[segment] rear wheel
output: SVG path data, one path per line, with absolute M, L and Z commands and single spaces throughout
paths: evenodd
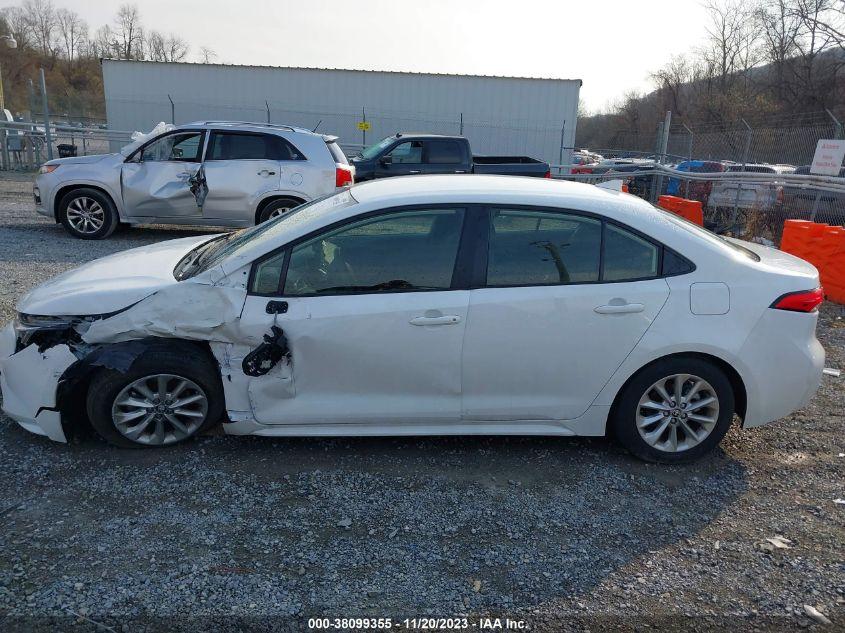
M 98 190 L 90 188 L 79 188 L 71 191 L 62 197 L 59 203 L 58 212 L 58 219 L 69 233 L 75 237 L 82 239 L 103 239 L 112 234 L 119 224 L 119 216 L 110 198 Z
M 223 408 L 222 390 L 219 375 L 207 357 L 199 350 L 186 346 L 168 347 L 155 345 L 137 358 L 127 373 L 104 368 L 92 380 L 88 391 L 87 408 L 92 427 L 107 441 L 120 447 L 162 447 L 186 441 L 209 428 L 221 419 Z
M 288 213 L 294 208 L 303 203 L 291 198 L 282 198 L 273 200 L 265 205 L 258 214 L 257 223 L 262 223 Z
M 635 455 L 645 460 L 666 463 L 679 463 L 695 460 L 713 449 L 727 433 L 733 418 L 735 404 L 732 386 L 722 370 L 704 359 L 689 357 L 676 357 L 659 361 L 645 368 L 627 384 L 615 406 L 610 422 L 612 432 L 622 445 Z

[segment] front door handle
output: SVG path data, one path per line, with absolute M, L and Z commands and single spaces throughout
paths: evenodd
M 645 308 L 644 304 L 638 303 L 625 303 L 623 304 L 611 304 L 601 305 L 595 308 L 594 311 L 599 314 L 622 314 L 643 312 Z
M 274 171 L 269 170 L 265 169 L 263 169 L 256 173 L 258 173 L 258 175 L 265 176 L 269 176 L 274 175 L 277 173 Z
M 448 325 L 456 324 L 461 321 L 461 317 L 457 315 L 446 315 L 442 316 L 429 317 L 419 316 L 411 319 L 410 324 L 417 326 L 425 326 Z
M 419 170 L 411 170 L 410 169 L 409 174 L 413 175 L 415 174 L 419 174 L 422 172 Z

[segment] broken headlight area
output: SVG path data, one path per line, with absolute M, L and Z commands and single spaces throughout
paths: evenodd
M 20 351 L 32 344 L 37 345 L 40 352 L 59 344 L 77 344 L 82 342 L 80 332 L 86 331 L 90 323 L 102 317 L 101 315 L 95 316 L 64 316 L 34 315 L 22 313 L 18 313 L 14 326 L 16 337 L 16 352 Z

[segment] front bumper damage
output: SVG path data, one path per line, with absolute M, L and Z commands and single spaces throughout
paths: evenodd
M 34 343 L 15 353 L 16 335 L 11 323 L 0 331 L 0 389 L 3 397 L 2 410 L 25 429 L 33 433 L 46 436 L 54 441 L 67 442 L 62 425 L 61 414 L 57 407 L 57 393 L 59 383 L 66 370 L 78 360 L 67 344 L 60 344 L 41 351 Z

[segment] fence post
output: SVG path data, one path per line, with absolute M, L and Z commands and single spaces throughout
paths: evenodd
M 835 130 L 834 139 L 841 139 L 843 136 L 843 126 L 842 124 L 829 109 L 826 109 L 827 114 L 831 117 L 835 125 Z
M 747 129 L 747 134 L 745 147 L 743 155 L 741 174 L 745 174 L 745 169 L 749 159 L 750 149 L 753 131 L 749 124 L 744 119 L 740 119 Z M 738 206 L 742 184 L 741 177 L 737 185 L 735 200 L 730 223 L 728 228 L 732 229 L 736 224 L 738 216 Z
M 463 121 L 463 114 L 461 111 L 460 116 L 460 124 L 459 133 L 462 137 L 463 135 L 464 124 Z
M 366 129 L 362 129 L 362 143 L 366 149 Z M 367 122 L 365 108 L 366 107 L 362 106 L 362 122 L 365 123 Z
M 693 146 L 694 134 L 692 130 L 684 123 L 681 124 L 687 132 L 689 136 L 688 149 L 688 160 L 691 164 L 693 152 Z M 685 190 L 684 197 L 689 197 L 689 186 L 691 181 L 689 179 L 685 181 Z M 692 171 L 691 165 L 689 170 Z
M 267 119 L 267 121 L 268 125 L 271 121 L 271 118 L 269 104 L 267 100 L 265 100 L 266 113 Z
M 52 160 L 53 156 L 51 131 L 50 126 L 48 100 L 45 75 L 43 67 L 40 70 L 40 78 L 44 116 L 45 137 L 48 160 Z
M 659 128 L 658 164 L 662 166 L 666 159 L 671 121 L 671 111 L 667 111 L 664 120 Z M 650 198 L 652 203 L 656 203 L 663 183 L 663 175 L 656 176 L 652 180 L 652 190 Z
M 561 131 L 560 143 L 558 164 L 561 165 L 563 164 L 563 157 L 565 138 L 565 129 L 566 121 L 564 120 L 562 124 Z M 563 168 L 559 166 L 559 173 L 562 174 L 563 172 Z
M 171 123 L 175 125 L 175 105 L 170 95 L 168 94 L 167 96 L 170 102 L 171 106 Z

